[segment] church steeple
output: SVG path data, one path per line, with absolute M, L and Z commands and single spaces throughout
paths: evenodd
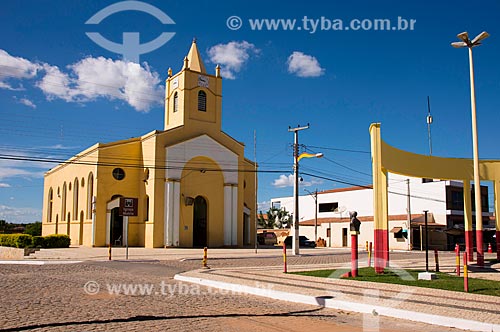
M 165 122 L 164 129 L 169 130 L 174 128 L 183 127 L 193 135 L 197 132 L 202 132 L 206 133 L 212 131 L 217 132 L 221 130 L 222 81 L 220 73 L 220 66 L 216 67 L 214 75 L 207 73 L 195 40 L 193 40 L 189 51 L 183 62 L 183 66 L 180 72 L 173 75 L 169 70 L 165 90 Z
M 202 73 L 206 73 L 205 67 L 197 47 L 196 40 L 194 37 L 191 47 L 187 56 L 189 70 L 196 71 Z

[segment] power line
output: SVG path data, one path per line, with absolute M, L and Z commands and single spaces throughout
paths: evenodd
M 359 171 L 348 166 L 344 165 L 326 157 L 327 156 L 323 156 L 322 159 L 326 160 L 336 165 L 354 172 L 371 177 L 372 176 L 371 174 L 360 171 Z M 314 152 L 313 151 L 307 147 L 304 148 L 308 151 Z
M 283 170 L 259 170 L 234 168 L 216 168 L 194 167 L 165 166 L 149 165 L 145 165 L 129 163 L 96 162 L 88 162 L 76 160 L 62 160 L 46 158 L 37 158 L 23 157 L 11 155 L 0 155 L 0 160 L 9 160 L 33 162 L 50 163 L 57 163 L 60 165 L 68 165 L 73 164 L 80 165 L 110 167 L 139 168 L 141 169 L 146 168 L 165 170 L 194 170 L 204 172 L 210 172 L 214 171 L 252 173 L 256 172 L 261 173 L 283 173 L 287 171 Z
M 369 154 L 372 152 L 368 151 L 360 150 L 349 149 L 335 148 L 331 147 L 327 147 L 315 146 L 310 145 L 307 147 L 314 148 L 324 150 L 328 150 L 345 152 L 356 153 Z
M 367 189 L 373 189 L 372 186 L 362 185 L 348 182 L 335 179 L 327 177 L 315 175 L 308 173 L 302 173 L 302 174 L 321 179 L 353 186 L 360 187 Z M 410 195 L 410 197 L 415 198 L 443 203 L 447 202 L 444 200 L 435 199 L 427 197 L 418 196 L 412 195 Z M 388 189 L 388 193 L 394 194 L 396 195 L 407 196 L 407 194 L 390 191 Z

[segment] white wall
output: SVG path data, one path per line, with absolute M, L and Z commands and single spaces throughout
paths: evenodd
M 351 247 L 351 237 L 349 229 L 349 221 L 347 218 L 345 222 L 323 223 L 318 225 L 318 238 L 325 239 L 327 247 L 330 246 L 336 248 L 343 247 L 343 228 L 347 228 L 347 238 L 346 247 Z M 360 233 L 358 237 L 358 248 L 365 248 L 366 241 L 373 243 L 373 238 L 374 234 L 373 229 L 373 222 L 362 222 L 360 228 Z M 406 238 L 398 239 L 394 237 L 394 234 L 389 232 L 389 250 L 408 250 L 408 242 Z M 314 239 L 314 226 L 300 226 L 300 235 L 305 235 L 310 239 Z M 394 227 L 400 227 L 405 228 L 405 220 L 399 221 L 390 221 L 388 232 Z M 331 240 L 327 236 L 327 230 L 331 225 Z
M 424 209 L 434 214 L 437 223 L 446 224 L 446 181 L 439 181 L 427 183 L 422 183 L 422 179 L 418 178 L 410 178 L 410 209 L 413 214 L 422 214 Z M 318 194 L 318 204 L 323 203 L 338 202 L 340 208 L 345 207 L 345 212 L 342 213 L 342 217 L 349 217 L 348 211 L 356 211 L 359 216 L 373 216 L 373 189 L 362 189 L 360 190 L 345 191 L 330 193 Z M 394 174 L 389 174 L 389 202 L 388 206 L 390 215 L 402 215 L 407 214 L 407 186 L 406 179 L 409 177 L 404 177 Z M 310 194 L 299 196 L 299 218 L 301 221 L 314 219 L 315 215 L 315 208 L 314 199 Z M 281 202 L 281 207 L 285 207 L 289 211 L 293 213 L 294 209 L 293 197 L 271 198 L 271 203 L 277 202 Z M 318 218 L 340 217 L 340 214 L 331 212 L 323 213 L 318 213 Z
M 348 228 L 348 246 L 350 246 L 349 219 L 349 211 L 356 211 L 359 217 L 368 216 L 373 216 L 373 189 L 362 189 L 360 190 L 342 191 L 330 193 L 318 194 L 318 204 L 325 203 L 337 202 L 341 210 L 345 208 L 343 214 L 330 212 L 324 213 L 318 213 L 318 219 L 325 218 L 345 218 L 345 222 L 337 222 L 331 223 L 332 234 L 331 247 L 342 247 L 342 228 Z M 410 178 L 410 209 L 412 214 L 423 214 L 424 209 L 433 214 L 436 222 L 446 226 L 446 186 L 449 182 L 437 180 L 433 182 L 423 183 L 421 178 Z M 388 198 L 389 215 L 407 215 L 407 177 L 389 173 Z M 315 216 L 315 204 L 314 199 L 310 194 L 299 196 L 299 221 L 313 220 Z M 359 237 L 359 246 L 365 247 L 365 241 L 373 242 L 373 222 L 361 222 L 361 233 Z M 394 238 L 394 234 L 389 232 L 389 249 L 394 250 L 407 250 L 409 241 Z M 281 206 L 292 213 L 294 212 L 294 204 L 293 197 L 272 198 L 270 203 L 280 202 Z M 329 240 L 326 236 L 329 223 L 319 223 L 318 228 L 318 236 L 326 240 L 328 246 Z M 314 226 L 300 226 L 300 234 L 305 235 L 310 239 L 314 239 Z M 389 231 L 394 227 L 401 227 L 407 230 L 406 217 L 402 221 L 389 221 Z

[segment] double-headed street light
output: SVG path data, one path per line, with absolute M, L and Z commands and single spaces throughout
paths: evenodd
M 473 152 L 474 182 L 476 230 L 477 262 L 478 266 L 484 266 L 483 235 L 482 224 L 482 215 L 481 192 L 479 168 L 478 147 L 477 127 L 476 116 L 476 101 L 475 96 L 474 71 L 472 49 L 473 47 L 481 45 L 481 41 L 490 35 L 484 31 L 474 38 L 475 39 L 470 40 L 467 32 L 462 32 L 456 36 L 462 41 L 450 43 L 454 48 L 463 48 L 467 47 L 469 50 L 470 78 L 471 101 L 472 119 Z

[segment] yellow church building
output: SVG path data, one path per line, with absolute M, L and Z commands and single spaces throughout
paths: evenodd
M 45 175 L 42 226 L 42 234 L 68 234 L 73 245 L 95 246 L 124 245 L 126 230 L 118 209 L 120 196 L 138 198 L 138 217 L 129 217 L 128 244 L 132 246 L 157 247 L 204 247 L 241 246 L 253 244 L 255 240 L 255 209 L 256 203 L 255 164 L 244 157 L 244 145 L 221 130 L 222 106 L 222 82 L 219 65 L 215 70 L 215 75 L 208 75 L 194 40 L 181 70 L 174 76 L 169 68 L 166 84 L 164 130 L 156 130 L 139 137 L 108 143 L 97 143 L 50 170 Z

